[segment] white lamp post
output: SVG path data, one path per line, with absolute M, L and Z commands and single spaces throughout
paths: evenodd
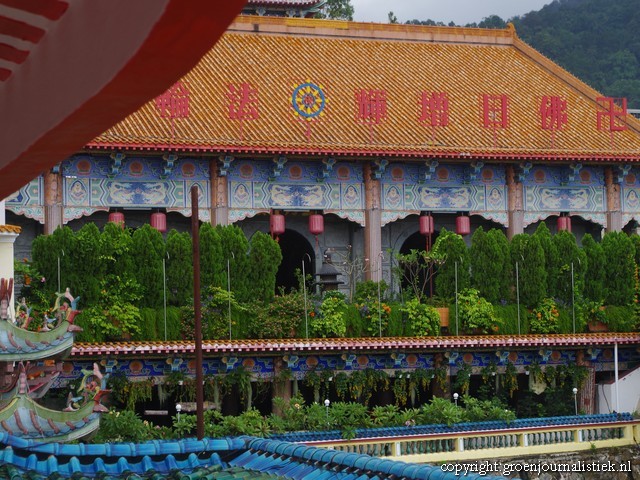
M 456 407 L 458 403 L 459 394 L 456 391 L 456 393 L 453 393 L 453 397 Z
M 327 425 L 329 425 L 329 412 L 330 400 L 325 398 L 324 403 L 326 410 Z
M 180 419 L 180 414 L 182 409 L 182 405 L 180 404 L 176 404 L 176 409 L 178 422 Z
M 578 415 L 577 396 L 578 390 L 575 386 L 572 391 L 573 391 L 574 399 L 575 413 L 576 417 Z

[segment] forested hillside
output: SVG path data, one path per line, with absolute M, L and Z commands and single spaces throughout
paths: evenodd
M 629 108 L 640 108 L 640 2 L 636 0 L 556 0 L 540 10 L 510 20 L 515 24 L 517 33 L 523 40 L 591 86 L 609 96 L 628 98 Z

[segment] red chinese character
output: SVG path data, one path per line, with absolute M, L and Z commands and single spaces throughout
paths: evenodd
M 560 97 L 556 96 L 543 96 L 540 106 L 541 127 L 545 130 L 562 130 L 567 123 L 567 102 Z
M 228 113 L 230 119 L 239 121 L 240 129 L 240 139 L 243 140 L 243 122 L 246 120 L 254 120 L 259 117 L 258 102 L 258 90 L 248 83 L 242 83 L 238 85 L 228 84 L 228 91 L 226 95 L 228 100 Z
M 227 97 L 229 101 L 228 107 L 229 111 L 229 118 L 235 120 L 253 120 L 257 119 L 259 115 L 258 108 L 258 94 L 257 89 L 253 88 L 250 83 L 242 83 L 238 85 L 228 84 L 228 90 Z
M 428 126 L 435 127 L 441 127 L 448 126 L 449 120 L 449 101 L 447 93 L 441 92 L 422 92 L 420 104 L 421 106 L 420 122 Z
M 179 118 L 187 118 L 189 115 L 189 92 L 185 85 L 181 82 L 177 82 L 165 92 L 155 99 L 155 105 L 162 118 L 170 118 L 171 122 L 171 132 L 173 137 L 175 133 L 174 128 L 174 119 Z
M 508 95 L 495 95 L 483 94 L 483 102 L 482 106 L 483 110 L 483 123 L 485 128 L 501 128 L 505 129 L 508 128 Z
M 182 82 L 177 82 L 165 92 L 155 99 L 155 104 L 162 118 L 185 118 L 189 116 L 189 92 Z
M 483 125 L 486 128 L 491 128 L 493 131 L 493 146 L 497 147 L 497 129 L 504 129 L 508 128 L 508 96 L 503 94 L 501 95 L 497 95 L 483 94 L 482 99 Z
M 542 129 L 551 131 L 551 148 L 555 148 L 555 132 L 558 130 L 562 130 L 567 123 L 567 102 L 560 97 L 556 96 L 543 96 L 541 101 L 539 110 Z
M 382 90 L 366 89 L 359 89 L 355 94 L 358 119 L 360 123 L 369 125 L 370 129 L 370 141 L 373 142 L 373 125 L 377 125 L 387 118 L 387 106 L 386 91 Z
M 626 124 L 624 123 L 627 112 L 627 102 L 625 98 L 597 97 L 597 101 L 599 105 L 604 111 L 599 109 L 597 112 L 597 129 L 612 132 L 626 130 Z

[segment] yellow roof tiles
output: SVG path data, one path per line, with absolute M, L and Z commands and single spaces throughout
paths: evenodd
M 499 30 L 364 24 L 315 20 L 253 17 L 240 17 L 201 62 L 182 80 L 189 93 L 189 117 L 162 118 L 153 101 L 94 140 L 92 147 L 121 148 L 179 148 L 212 152 L 237 151 L 275 153 L 286 152 L 357 155 L 457 156 L 467 154 L 493 158 L 640 159 L 640 123 L 629 116 L 625 131 L 597 130 L 598 94 L 518 39 L 512 29 Z M 448 120 L 447 126 L 431 127 L 419 120 L 423 112 L 422 93 L 446 93 Z M 566 124 L 555 132 L 541 128 L 540 108 L 543 97 L 559 97 L 566 102 Z M 483 110 L 483 95 L 503 96 L 508 102 L 506 128 L 484 127 L 485 120 L 500 120 L 499 114 Z M 370 116 L 360 116 L 360 91 L 386 97 L 386 103 L 368 103 Z

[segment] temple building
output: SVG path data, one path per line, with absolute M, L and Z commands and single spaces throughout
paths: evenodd
M 512 27 L 503 30 L 364 23 L 311 19 L 299 12 L 296 17 L 240 16 L 199 64 L 165 93 L 88 143 L 84 148 L 6 198 L 7 223 L 23 227 L 15 249 L 18 259 L 28 255 L 33 236 L 67 225 L 75 230 L 88 221 L 100 225 L 117 218 L 134 228 L 150 221 L 157 228 L 187 230 L 191 213 L 189 190 L 195 184 L 200 191 L 199 218 L 217 225 L 238 224 L 249 237 L 259 230 L 278 236 L 284 257 L 277 283 L 286 286 L 293 282 L 293 271 L 303 263 L 314 273 L 320 270 L 324 253 L 330 249 L 335 267 L 359 265 L 359 273 L 371 280 L 385 279 L 394 289 L 389 252 L 402 252 L 425 247 L 425 234 L 432 242 L 443 227 L 467 236 L 479 227 L 503 229 L 508 236 L 533 231 L 542 220 L 553 230 L 570 229 L 578 236 L 635 227 L 640 215 L 640 171 L 634 163 L 640 159 L 640 122 L 626 112 L 626 100 L 604 97 L 520 40 Z M 343 269 L 342 288 L 348 288 L 353 271 Z

